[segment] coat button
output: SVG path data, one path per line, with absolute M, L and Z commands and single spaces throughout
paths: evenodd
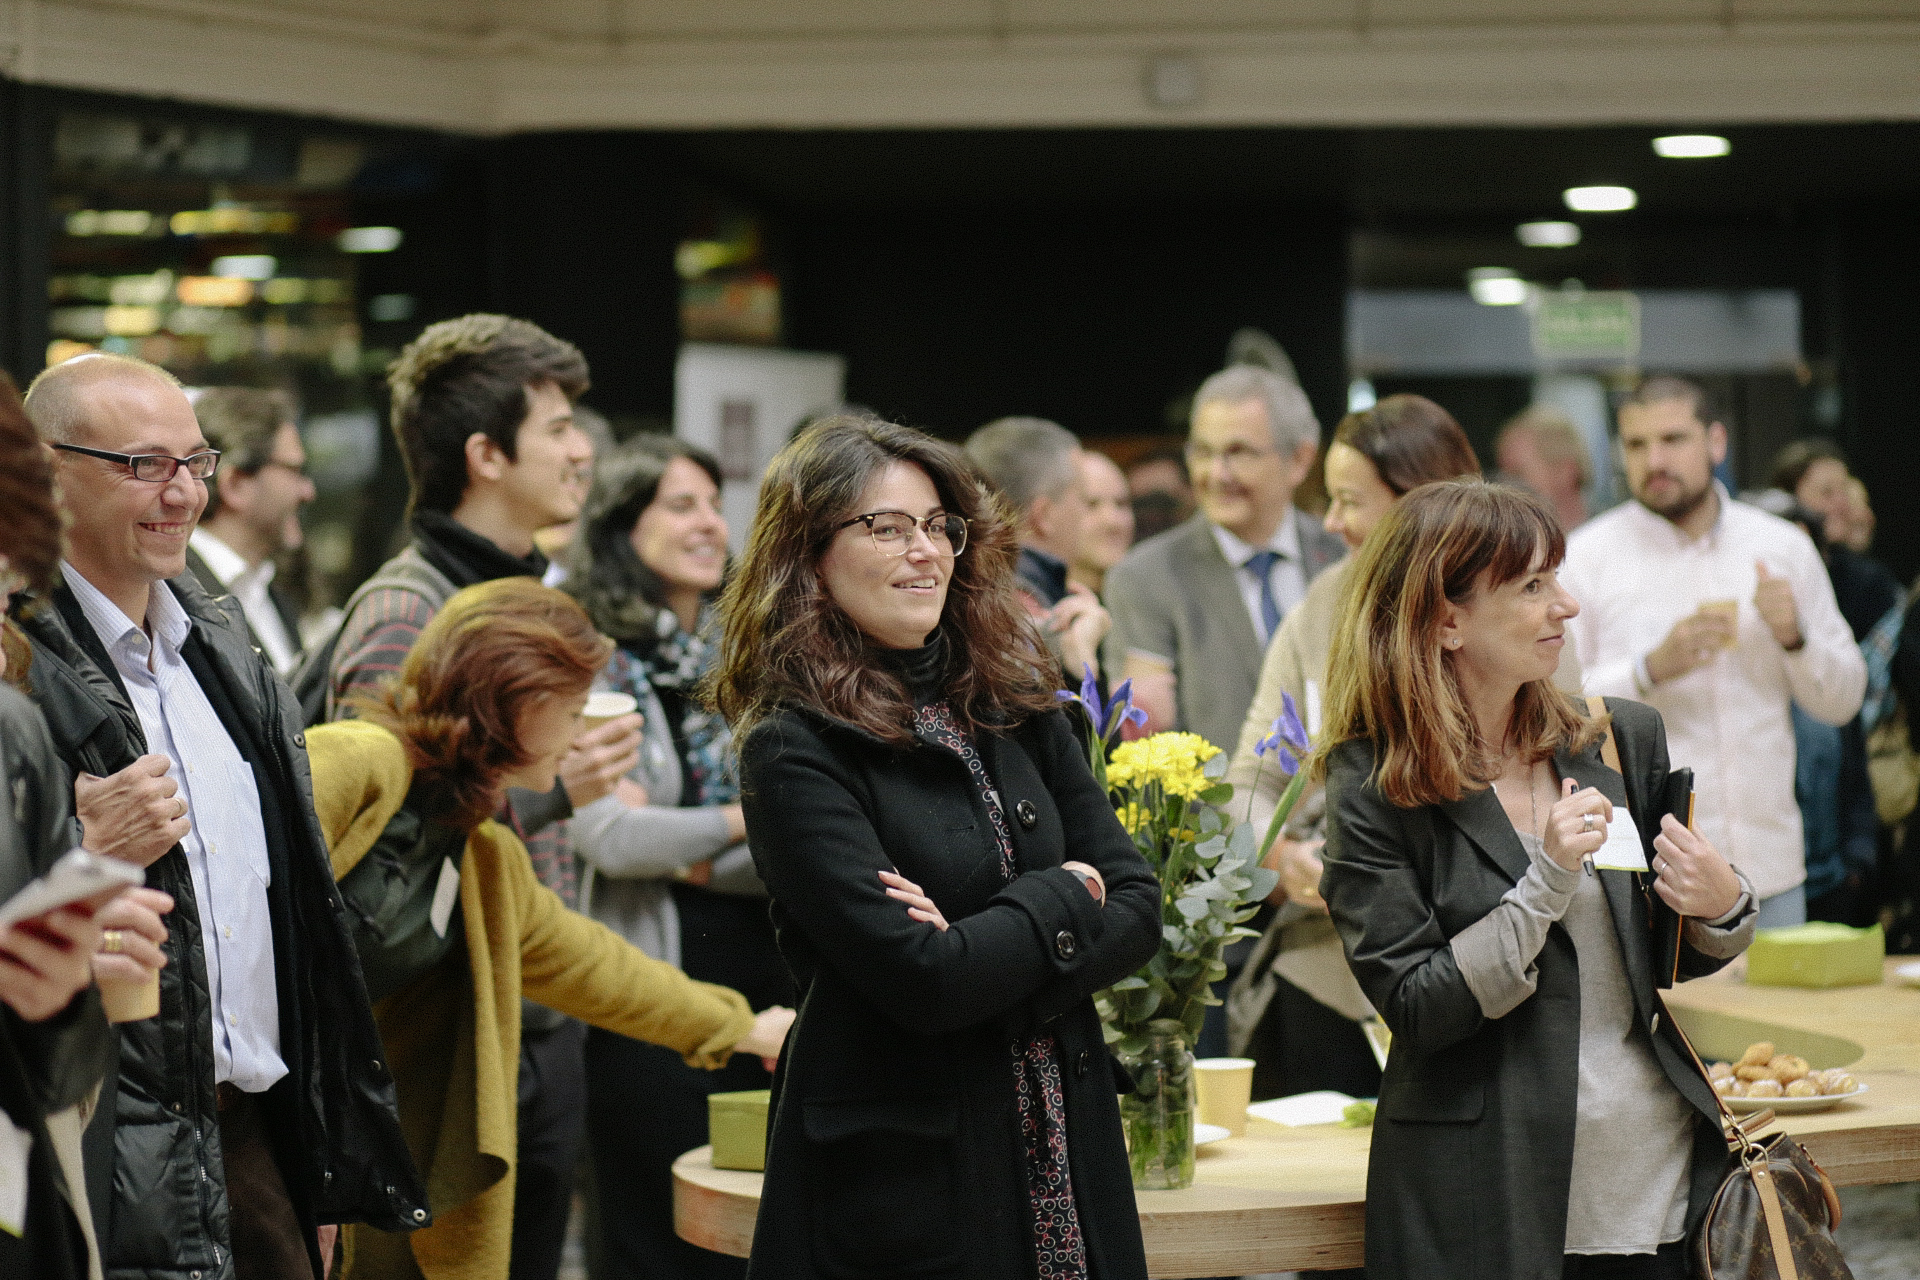
M 1090 1052 L 1083 1049 L 1076 1056 L 1074 1069 L 1076 1077 L 1083 1078 L 1087 1075 L 1090 1068 Z
M 296 733 L 293 738 L 293 743 L 298 747 L 305 748 L 304 733 Z
M 1651 1033 L 1657 1035 L 1660 1027 L 1660 1015 L 1656 1012 L 1651 1019 L 1650 1030 Z
M 415 1208 L 412 1212 L 412 1219 L 417 1222 L 422 1222 L 426 1219 L 427 1215 L 426 1211 L 421 1208 Z
M 1035 828 L 1038 822 L 1038 816 L 1037 809 L 1031 801 L 1023 799 L 1016 806 L 1015 810 L 1016 816 L 1022 828 L 1029 831 Z
M 1077 941 L 1072 931 L 1062 930 L 1055 937 L 1055 950 L 1058 957 L 1064 961 L 1072 959 L 1077 951 Z

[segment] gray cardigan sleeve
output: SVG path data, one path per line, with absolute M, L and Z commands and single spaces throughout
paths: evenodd
M 630 807 L 611 794 L 576 812 L 569 828 L 575 850 L 600 873 L 618 879 L 650 879 L 671 877 L 675 871 L 726 852 L 734 843 L 729 839 L 724 811 L 717 807 Z
M 1580 882 L 1581 872 L 1567 870 L 1545 854 L 1539 841 L 1522 838 L 1532 862 L 1527 873 L 1490 913 L 1463 930 L 1449 944 L 1462 977 L 1487 1019 L 1503 1017 L 1533 995 L 1538 981 L 1538 958 L 1551 925 L 1563 917 Z

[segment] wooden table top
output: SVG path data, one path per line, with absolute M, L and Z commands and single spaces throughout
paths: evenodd
M 1334 1125 L 1290 1128 L 1250 1118 L 1248 1132 L 1198 1149 L 1195 1186 L 1183 1190 L 1136 1192 L 1150 1274 L 1164 1280 L 1362 1265 L 1364 1192 L 1371 1131 Z M 1821 991 L 1747 987 L 1736 964 L 1720 975 L 1684 984 L 1669 998 L 1704 1056 L 1736 1056 L 1749 1040 L 1772 1038 L 1783 1052 L 1800 1052 L 1818 1066 L 1849 1066 L 1870 1091 L 1863 1097 L 1819 1113 L 1781 1118 L 1778 1127 L 1797 1136 L 1838 1185 L 1920 1181 L 1920 990 L 1891 984 Z M 751 1241 L 762 1175 L 711 1168 L 709 1147 L 688 1152 L 674 1165 L 676 1230 L 691 1243 L 735 1256 L 747 1256 Z

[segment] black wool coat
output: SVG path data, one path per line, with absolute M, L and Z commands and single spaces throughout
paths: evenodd
M 184 574 L 168 583 L 193 622 L 183 657 L 255 777 L 267 840 L 271 879 L 268 891 L 285 1076 L 261 1096 L 273 1150 L 301 1225 L 365 1221 L 387 1230 L 410 1230 L 430 1222 L 426 1193 L 400 1131 L 395 1093 L 313 804 L 311 777 L 297 701 L 253 646 L 243 623 Z M 229 1280 L 235 1274 L 214 1078 L 210 1004 L 199 910 L 185 853 L 178 844 L 147 868 L 147 884 L 173 895 L 158 1017 L 119 1026 L 119 1074 L 108 1084 L 86 1135 L 89 1198 L 108 1280 Z M 23 627 L 33 644 L 32 685 L 66 774 L 112 775 L 147 752 L 144 732 L 108 654 L 64 583 Z
M 1357 739 L 1332 751 L 1327 770 L 1328 829 L 1322 890 L 1356 978 L 1393 1033 L 1373 1133 L 1367 1188 L 1366 1263 L 1368 1280 L 1558 1280 L 1562 1273 L 1576 1110 L 1580 1017 L 1579 965 L 1571 938 L 1559 923 L 1552 925 L 1539 957 L 1536 993 L 1499 1020 L 1485 1018 L 1454 961 L 1449 939 L 1490 913 L 1528 870 L 1529 860 L 1497 797 L 1489 788 L 1448 803 L 1403 810 L 1389 803 L 1371 780 L 1375 751 Z M 1696 1227 L 1727 1166 L 1715 1102 L 1667 1019 L 1656 1017 L 1650 909 L 1638 872 L 1598 871 L 1621 946 L 1638 1025 L 1650 1035 L 1656 1060 L 1695 1111 L 1688 1229 Z M 1629 806 L 1647 846 L 1659 829 L 1659 805 L 1669 767 L 1663 722 L 1651 707 L 1607 698 L 1626 778 L 1603 764 L 1598 743 L 1580 754 L 1557 753 L 1559 773 Z M 1679 969 L 1687 979 L 1715 971 L 1726 963 L 1683 945 Z
M 1112 1073 L 1091 995 L 1143 965 L 1160 941 L 1160 888 L 1092 776 L 1064 713 L 1050 711 L 1006 732 L 976 734 L 975 745 L 1003 803 L 1019 874 L 1004 886 L 987 810 L 960 757 L 928 739 L 903 751 L 840 723 L 789 710 L 757 726 L 742 745 L 745 818 L 755 863 L 770 892 L 778 940 L 800 988 L 800 1010 L 776 1074 L 765 1180 L 749 1272 L 753 1280 L 914 1276 L 1008 1280 L 1036 1274 L 1015 1091 L 1014 1042 L 1041 1030 L 1055 1037 L 1062 1069 L 1072 1181 L 1093 1275 L 1103 1280 L 1145 1280 L 1145 1264 Z M 951 924 L 946 933 L 910 918 L 877 877 L 890 868 L 921 886 Z M 1107 882 L 1103 907 L 1062 861 L 1092 864 Z

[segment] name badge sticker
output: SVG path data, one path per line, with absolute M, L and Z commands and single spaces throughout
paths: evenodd
M 457 899 L 460 874 L 452 859 L 444 858 L 430 908 L 430 923 L 438 937 L 445 938 Z
M 1605 842 L 1594 855 L 1594 864 L 1597 868 L 1633 871 L 1648 871 L 1649 867 L 1639 833 L 1626 806 L 1622 804 L 1615 804 L 1613 820 L 1608 825 Z

